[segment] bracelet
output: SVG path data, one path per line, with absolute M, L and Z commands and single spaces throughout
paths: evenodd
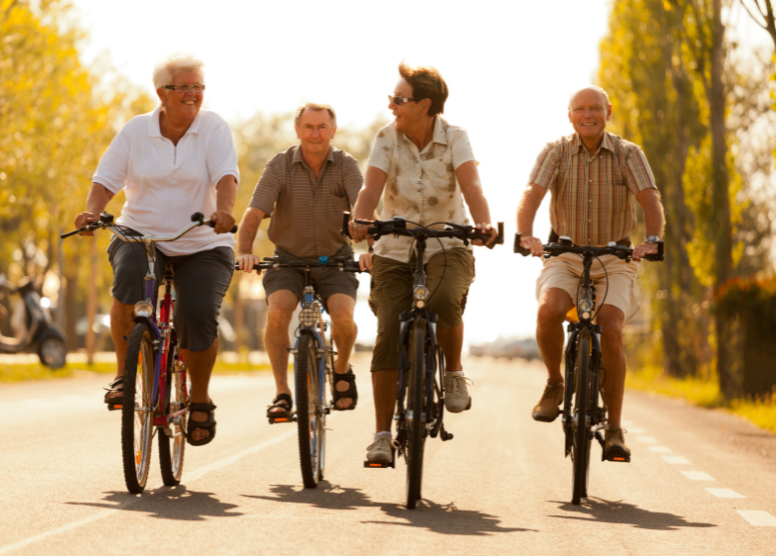
M 374 246 L 374 244 L 370 245 L 369 244 L 368 251 L 369 253 L 373 253 L 375 249 Z

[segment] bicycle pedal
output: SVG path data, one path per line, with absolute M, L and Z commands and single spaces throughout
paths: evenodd
M 395 462 L 393 461 L 387 463 L 375 462 L 371 462 L 368 460 L 364 460 L 364 468 L 395 468 Z
M 296 416 L 291 416 L 293 417 L 268 417 L 269 424 L 281 423 L 292 422 L 296 421 Z
M 121 404 L 107 404 L 107 407 L 109 411 L 121 410 L 123 407 L 123 405 Z

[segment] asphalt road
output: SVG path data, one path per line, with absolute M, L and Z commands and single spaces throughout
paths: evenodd
M 269 374 L 217 376 L 212 384 L 219 426 L 216 440 L 208 446 L 187 449 L 182 487 L 163 487 L 155 458 L 147 492 L 137 496 L 126 493 L 121 472 L 118 413 L 107 413 L 102 403 L 104 376 L 0 386 L 0 554 L 148 554 L 154 552 L 185 554 L 376 554 L 522 554 L 533 555 L 576 554 L 745 554 L 751 556 L 776 554 L 776 438 L 725 412 L 696 409 L 680 402 L 629 392 L 626 398 L 627 440 L 633 451 L 632 464 L 600 462 L 600 448 L 594 447 L 589 499 L 581 506 L 571 506 L 571 462 L 563 457 L 563 439 L 560 423 L 542 424 L 530 420 L 530 409 L 541 391 L 544 377 L 540 364 L 472 359 L 466 362 L 474 403 L 470 412 L 445 418 L 456 439 L 443 443 L 438 439 L 427 442 L 423 501 L 415 511 L 404 509 L 405 464 L 400 460 L 396 469 L 363 469 L 364 449 L 371 441 L 373 414 L 367 362 L 357 364 L 361 397 L 357 411 L 336 413 L 330 419 L 326 479 L 315 491 L 302 489 L 294 425 L 269 425 L 263 415 L 274 392 Z

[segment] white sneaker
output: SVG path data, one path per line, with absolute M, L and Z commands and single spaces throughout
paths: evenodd
M 471 384 L 471 380 L 462 375 L 457 375 L 453 373 L 445 372 L 444 380 L 445 406 L 448 411 L 454 413 L 458 413 L 471 408 L 471 397 L 468 392 L 467 381 Z
M 367 460 L 373 463 L 389 463 L 393 460 L 392 449 L 392 439 L 385 435 L 379 435 L 370 446 L 368 446 Z

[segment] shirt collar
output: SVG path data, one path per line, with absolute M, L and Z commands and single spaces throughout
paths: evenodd
M 304 165 L 307 165 L 303 158 L 302 152 L 301 145 L 296 145 L 294 151 L 292 159 L 292 165 L 298 163 L 304 163 Z M 330 145 L 327 157 L 327 161 L 333 163 L 335 162 L 334 157 L 334 149 Z
M 160 128 L 160 120 L 161 106 L 157 106 L 155 110 L 151 114 L 150 119 L 148 123 L 147 130 L 149 136 L 163 138 Z M 187 130 L 184 136 L 190 133 L 194 134 L 198 134 L 200 123 L 200 113 L 198 113 L 192 123 Z
M 597 151 L 591 156 L 595 156 L 602 150 L 600 149 L 605 149 L 613 153 L 614 153 L 614 149 L 610 135 L 608 131 L 604 131 L 603 139 Z M 573 135 L 572 145 L 573 143 L 573 152 L 578 153 L 584 146 L 578 133 L 576 131 Z
M 429 145 L 433 143 L 438 143 L 444 145 L 448 145 L 447 136 L 448 123 L 440 116 L 435 117 L 432 139 Z M 405 141 L 411 141 L 407 135 L 403 133 L 401 133 Z

